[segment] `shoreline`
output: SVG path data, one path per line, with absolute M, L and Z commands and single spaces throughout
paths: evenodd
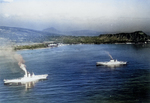
M 32 45 L 28 45 L 20 46 L 22 45 L 18 46 L 17 45 L 17 49 L 16 46 L 13 47 L 15 51 L 24 50 L 29 50 L 42 49 L 53 48 L 67 45 L 83 45 L 88 44 L 95 45 L 99 45 L 101 44 L 87 43 L 76 43 L 74 44 L 57 44 L 57 46 L 52 47 L 46 46 L 48 47 L 35 47 L 37 48 L 34 47 L 35 45 L 36 44 Z M 148 43 L 100 43 L 103 44 L 114 44 L 119 45 L 117 44 L 131 45 L 137 45 L 146 44 L 150 44 Z M 26 47 L 30 47 L 31 48 L 26 48 Z M 31 47 L 33 46 L 34 48 Z M 37 45 L 38 45 L 38 44 L 37 43 Z
M 14 46 L 14 50 L 31 49 L 44 48 L 53 47 L 57 47 L 61 44 L 65 45 L 66 44 L 70 45 L 75 44 L 149 44 L 150 42 L 150 36 L 149 36 L 143 32 L 141 31 L 134 31 L 136 32 L 126 33 L 110 34 L 102 34 L 98 36 L 56 36 L 50 37 L 46 40 L 48 41 L 44 41 L 41 43 L 35 43 L 27 45 L 24 45 Z

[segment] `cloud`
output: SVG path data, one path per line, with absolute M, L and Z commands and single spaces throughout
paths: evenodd
M 13 0 L 0 0 L 1 3 L 9 3 L 13 2 Z
M 7 14 L 4 14 L 3 17 L 5 18 L 7 18 L 11 15 Z
M 121 28 L 125 28 L 129 30 L 129 29 L 134 27 L 138 29 L 139 28 L 146 27 L 143 25 L 148 25 L 148 24 L 150 20 L 149 16 L 150 10 L 150 2 L 145 2 L 137 0 L 124 0 L 126 1 L 118 0 L 73 0 L 71 1 L 67 0 L 61 1 L 63 0 L 55 0 L 57 1 L 49 0 L 24 0 L 20 1 L 6 0 L 1 0 L 1 1 L 14 2 L 12 3 L 5 3 L 0 5 L 0 17 L 1 21 L 2 21 L 0 25 L 6 25 L 16 26 L 14 25 L 20 26 L 18 25 L 23 26 L 35 28 L 37 29 L 37 27 L 43 29 L 47 27 L 56 26 L 60 28 L 69 27 L 75 28 L 82 29 L 104 30 L 110 30 L 110 31 L 114 29 L 117 30 L 124 30 Z

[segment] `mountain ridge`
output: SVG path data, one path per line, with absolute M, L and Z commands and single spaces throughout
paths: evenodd
M 52 31 L 48 32 L 40 31 L 36 30 L 23 28 L 15 27 L 0 26 L 0 38 L 4 38 L 9 40 L 10 41 L 17 43 L 40 42 L 51 40 L 49 39 L 52 38 L 54 39 L 50 39 L 55 41 L 57 39 L 61 41 L 62 41 L 61 38 L 65 38 L 69 41 L 70 41 L 69 38 L 73 39 L 73 38 L 77 37 L 78 41 L 77 43 L 81 41 L 82 44 L 83 42 L 83 37 L 86 41 L 87 44 L 90 39 L 91 43 L 110 43 L 121 42 L 119 43 L 128 42 L 142 42 L 147 41 L 150 37 L 150 36 L 145 33 L 142 31 L 138 31 L 127 33 L 106 34 L 103 34 L 95 31 L 89 30 L 83 30 L 71 31 L 67 31 L 63 32 L 56 29 L 52 27 L 50 29 Z M 46 30 L 50 31 L 49 30 L 49 29 L 45 29 Z M 86 35 L 84 34 L 85 32 L 86 34 Z M 93 34 L 95 33 L 96 35 Z M 62 33 L 64 34 L 61 34 Z
M 61 35 L 72 36 L 97 36 L 102 32 L 99 32 L 91 30 L 72 30 L 68 31 L 70 30 L 66 31 L 62 31 L 58 30 L 53 27 L 48 28 L 42 30 L 45 32 L 50 33 L 57 33 Z
M 25 42 L 38 42 L 46 40 L 46 37 L 50 36 L 54 36 L 59 34 L 50 33 L 46 33 L 41 31 L 30 29 L 15 27 L 0 26 L 0 38 L 4 38 L 14 42 L 20 42 L 18 43 Z

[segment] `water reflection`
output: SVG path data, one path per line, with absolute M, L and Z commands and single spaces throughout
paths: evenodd
M 36 85 L 34 84 L 38 81 L 33 81 L 35 82 L 31 82 L 25 83 L 25 88 L 28 89 L 32 88 Z
M 117 64 L 119 65 L 109 65 L 103 67 L 115 68 L 126 66 L 127 65 L 121 65 Z
M 25 85 L 21 86 L 8 87 L 0 85 L 0 102 L 5 103 L 9 101 L 16 103 L 30 103 L 34 102 L 45 103 L 50 102 L 57 103 L 61 102 L 66 103 L 123 103 L 150 103 L 149 98 L 150 94 L 149 89 L 150 91 L 150 85 L 147 85 L 150 83 L 150 79 L 148 76 L 150 72 L 149 70 L 150 66 L 150 62 L 149 48 L 144 48 L 139 50 L 135 49 L 132 45 L 115 45 L 82 45 L 68 46 L 55 49 L 50 51 L 49 49 L 29 51 L 21 51 L 26 61 L 28 68 L 29 66 L 29 71 L 35 71 L 39 73 L 41 72 L 46 72 L 51 75 L 51 81 L 47 81 L 43 83 L 37 82 L 40 84 L 33 83 L 29 83 Z M 112 51 L 112 55 L 120 60 L 122 59 L 127 61 L 130 63 L 125 66 L 121 67 L 115 66 L 111 67 L 97 66 L 95 64 L 98 60 L 105 61 L 106 57 L 102 51 L 104 49 L 108 51 Z M 3 79 L 6 78 L 10 79 L 11 78 L 21 77 L 22 73 L 18 73 L 20 69 L 18 68 L 18 72 L 12 73 L 9 68 L 13 69 L 14 67 L 15 71 L 17 66 L 13 67 L 8 62 L 4 64 L 2 59 L 1 61 L 0 70 L 0 74 L 1 84 Z M 82 53 L 76 50 L 73 50 L 77 48 L 81 48 Z M 29 61 L 34 61 L 32 63 Z M 97 57 L 100 56 L 101 58 Z
M 115 65 L 102 65 L 97 67 L 102 67 L 114 69 L 120 67 L 125 67 L 126 65 L 117 64 Z
M 24 86 L 26 90 L 27 90 L 34 87 L 35 85 L 38 81 L 34 81 L 32 82 L 20 83 L 21 82 L 15 83 L 9 83 L 3 85 L 14 86 Z

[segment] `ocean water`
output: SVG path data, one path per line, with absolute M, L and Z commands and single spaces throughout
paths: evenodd
M 37 74 L 49 74 L 48 79 L 43 81 L 39 81 L 35 83 L 31 83 L 24 85 L 15 85 L 11 86 L 3 84 L 3 79 L 12 79 L 21 77 L 25 74 L 19 67 L 17 63 L 11 55 L 0 55 L 0 103 L 150 103 L 150 84 L 149 86 L 150 80 L 150 45 L 137 45 L 133 44 L 129 45 L 123 44 L 109 44 L 91 45 L 85 44 L 87 45 L 66 45 L 54 48 L 39 49 L 31 50 L 24 50 L 16 51 L 16 53 L 21 54 L 25 62 L 28 71 Z M 110 59 L 106 52 L 109 52 L 113 58 L 122 61 L 127 61 L 128 63 L 126 66 L 112 67 L 96 66 L 96 62 L 101 61 L 109 61 Z

